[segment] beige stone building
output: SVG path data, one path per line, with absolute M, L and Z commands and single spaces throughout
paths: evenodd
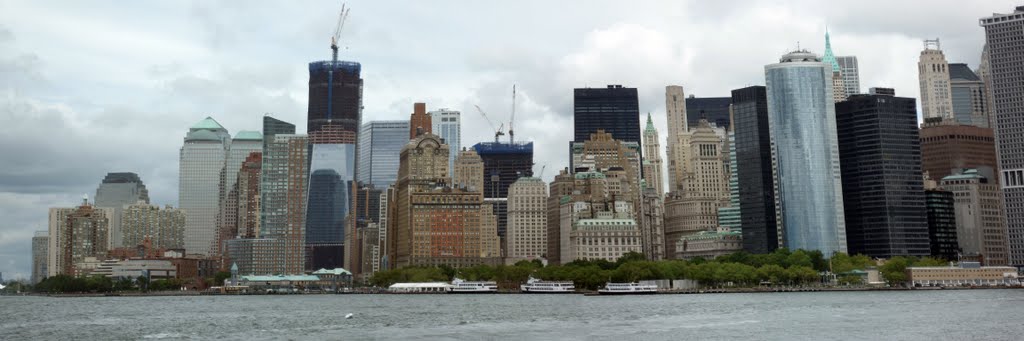
M 664 195 L 665 192 L 663 174 L 663 163 L 661 157 L 661 151 L 658 131 L 654 126 L 650 114 L 648 113 L 646 129 L 643 132 L 643 168 L 644 180 L 647 188 L 653 188 L 659 196 Z
M 689 130 L 687 126 L 687 117 L 685 101 L 685 94 L 682 86 L 674 85 L 670 85 L 666 87 L 665 100 L 667 121 L 667 142 L 666 149 L 667 153 L 668 187 L 667 191 L 674 191 L 681 185 L 676 181 L 680 179 L 678 165 L 682 162 L 676 158 L 675 148 L 678 142 L 677 137 Z
M 957 226 L 957 239 L 964 259 L 976 260 L 987 266 L 999 266 L 1008 264 L 1007 226 L 1005 219 L 1005 211 L 1002 194 L 998 183 L 991 180 L 991 174 L 983 174 L 975 169 L 967 169 L 958 174 L 950 175 L 942 178 L 941 187 L 954 193 L 954 207 Z
M 545 256 L 547 252 L 547 212 L 546 201 L 548 196 L 547 186 L 541 179 L 533 177 L 521 177 L 509 187 L 508 202 L 508 224 L 506 232 L 506 257 L 513 259 L 534 259 Z
M 482 159 L 474 149 L 470 148 L 464 148 L 459 153 L 454 162 L 452 187 L 464 189 L 468 191 L 483 193 L 484 187 L 484 165 Z
M 665 198 L 664 221 L 666 255 L 676 255 L 675 246 L 680 237 L 703 231 L 712 231 L 718 228 L 718 210 L 723 207 L 727 207 L 729 203 L 729 196 L 727 162 L 727 141 L 721 132 L 716 131 L 706 120 L 702 119 L 696 128 L 679 136 L 676 152 L 676 159 L 681 161 L 681 177 L 677 182 L 681 186 L 677 191 L 669 193 Z
M 737 231 L 730 231 L 727 229 L 720 229 L 716 231 L 703 231 L 692 235 L 681 237 L 676 243 L 675 249 L 676 251 L 675 258 L 678 259 L 690 260 L 699 257 L 710 260 L 720 256 L 726 255 L 741 251 L 743 246 L 741 232 Z
M 632 252 L 642 252 L 641 237 L 640 232 L 635 220 L 624 214 L 617 214 L 605 211 L 597 213 L 595 218 L 580 219 L 575 222 L 569 236 L 569 243 L 571 250 L 572 259 L 563 259 L 563 262 L 570 262 L 577 259 L 588 259 L 592 260 L 603 259 L 610 261 L 615 261 L 627 253 Z
M 918 65 L 920 88 L 920 102 L 924 119 L 937 118 L 950 121 L 955 120 L 953 112 L 949 67 L 938 40 L 924 40 L 924 49 L 920 54 Z

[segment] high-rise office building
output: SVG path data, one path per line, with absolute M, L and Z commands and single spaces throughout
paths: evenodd
M 461 115 L 459 111 L 452 110 L 445 108 L 428 112 L 431 119 L 432 127 L 431 131 L 442 138 L 449 146 L 450 150 L 449 157 L 449 169 L 454 169 L 454 161 L 462 147 L 461 142 Z
M 920 129 L 920 140 L 922 159 L 922 169 L 928 173 L 933 179 L 940 179 L 951 174 L 956 170 L 967 168 L 978 168 L 985 167 L 997 169 L 998 163 L 996 153 L 993 129 L 944 121 L 938 118 L 925 119 Z
M 959 174 L 955 174 L 944 177 L 941 181 L 941 187 L 953 193 L 956 224 L 957 224 L 957 238 L 963 259 L 968 260 L 980 261 L 985 265 L 994 266 L 1008 265 L 1007 231 L 1003 197 L 998 184 L 991 180 L 991 170 L 966 169 Z
M 536 259 L 544 256 L 547 251 L 547 211 L 546 206 L 547 186 L 541 179 L 532 177 L 521 177 L 510 186 L 508 198 L 508 225 L 506 233 L 506 257 L 514 259 Z
M 262 152 L 255 152 L 250 154 L 241 167 L 238 172 L 236 186 L 237 195 L 236 224 L 235 229 L 228 234 L 226 239 L 235 238 L 255 238 L 259 235 L 260 225 L 260 197 L 262 166 Z
M 728 136 L 726 147 L 728 157 L 725 164 L 727 167 L 727 183 L 729 191 L 729 201 L 727 206 L 719 207 L 718 212 L 718 217 L 719 227 L 735 232 L 740 232 L 742 227 L 741 220 L 739 188 L 735 144 L 735 132 L 730 130 Z
M 988 112 L 988 107 L 985 84 L 981 78 L 965 64 L 961 63 L 948 63 L 950 82 L 950 92 L 953 116 L 958 123 L 983 127 L 989 127 Z
M 737 175 L 740 206 L 740 227 L 745 251 L 753 253 L 770 253 L 779 247 L 779 234 L 776 218 L 775 194 L 772 167 L 771 143 L 766 90 L 765 86 L 752 86 L 732 91 L 732 103 L 735 120 L 734 130 L 735 136 L 736 167 L 732 170 Z
M 378 188 L 384 188 L 396 182 L 400 151 L 408 142 L 409 121 L 372 121 L 364 124 L 361 129 L 359 138 L 360 144 L 358 148 L 359 156 L 358 164 L 357 181 L 364 184 L 370 184 Z
M 144 240 L 149 240 L 153 247 L 165 249 L 178 249 L 183 248 L 186 217 L 186 213 L 182 210 L 167 206 L 162 209 L 158 206 L 141 203 L 136 203 L 125 207 L 122 213 L 122 237 L 125 247 L 132 248 L 142 245 Z
M 263 155 L 260 197 L 261 219 L 259 233 L 260 241 L 239 239 L 239 243 L 249 246 L 238 249 L 262 248 L 275 250 L 273 254 L 273 273 L 290 274 L 302 273 L 305 269 L 306 251 L 306 235 L 307 203 L 310 161 L 309 156 L 309 139 L 304 135 L 285 134 L 281 133 L 271 134 L 265 130 L 264 136 L 273 135 Z M 252 262 L 263 262 L 254 258 Z M 254 257 L 264 257 L 254 253 Z M 336 252 L 342 252 L 339 247 Z M 238 259 L 233 254 L 232 259 Z
M 209 255 L 217 240 L 218 223 L 221 203 L 222 178 L 231 137 L 227 130 L 212 118 L 207 117 L 191 127 L 184 139 L 184 144 L 180 151 L 179 174 L 179 206 L 186 212 L 185 247 L 187 253 L 192 254 Z
M 620 85 L 608 85 L 607 88 L 574 88 L 574 137 L 573 142 L 582 142 L 588 139 L 590 135 L 600 130 L 604 130 L 617 140 L 629 142 L 641 143 L 640 117 L 637 88 L 625 88 Z
M 687 127 L 691 130 L 696 129 L 701 118 L 707 120 L 711 125 L 724 131 L 728 130 L 731 124 L 729 108 L 731 101 L 731 97 L 696 97 L 692 94 L 685 99 Z M 670 140 L 674 137 L 670 136 Z
M 992 83 L 992 79 L 990 57 L 989 48 L 986 43 L 983 48 L 978 68 L 975 72 L 981 80 L 985 88 L 985 107 L 987 111 L 988 118 L 988 122 L 985 122 L 985 127 L 994 127 L 994 112 L 995 108 L 994 97 L 991 90 L 993 86 Z
M 667 159 L 668 183 L 667 191 L 675 191 L 678 185 L 675 178 L 677 163 L 678 161 L 674 159 L 675 142 L 678 135 L 688 131 L 687 115 L 684 90 L 682 86 L 674 85 L 667 86 L 665 95 L 667 123 L 667 136 L 666 151 Z
M 371 257 L 372 253 L 372 245 L 376 245 L 377 235 L 377 222 L 380 216 L 380 200 L 383 190 L 369 185 L 361 185 L 355 193 L 355 200 L 354 209 L 351 214 L 350 219 L 354 220 L 354 224 L 349 224 L 350 228 L 345 233 L 345 245 L 352 246 L 345 248 L 345 268 L 355 275 L 363 275 L 372 271 Z M 331 263 L 330 259 L 311 259 L 314 264 Z M 309 268 L 324 268 L 315 266 Z M 372 238 L 372 242 L 368 239 Z
M 639 207 L 639 202 L 641 187 L 641 165 L 640 146 L 637 142 L 621 141 L 616 139 L 610 134 L 598 129 L 588 140 L 581 142 L 573 142 L 572 147 L 572 162 L 576 167 L 575 172 L 601 172 L 607 177 L 613 177 L 619 179 L 622 186 L 618 198 L 634 205 L 634 213 Z
M 859 78 L 859 64 L 856 56 L 835 56 L 836 61 L 839 66 L 845 88 L 846 95 L 850 96 L 861 93 Z
M 648 113 L 647 123 L 644 132 L 643 150 L 644 160 L 644 167 L 648 167 L 649 171 L 643 171 L 644 179 L 648 187 L 654 189 L 656 193 L 660 196 L 664 195 L 663 163 L 662 162 L 660 144 L 658 131 L 654 126 L 650 114 Z
M 533 142 L 517 142 L 513 143 L 497 142 L 482 142 L 472 146 L 483 161 L 484 167 L 484 183 L 483 194 L 486 202 L 490 203 L 494 209 L 494 214 L 497 218 L 498 234 L 503 237 L 507 226 L 507 199 L 509 186 L 521 177 L 528 177 L 533 176 Z
M 287 211 L 287 188 L 288 170 L 286 140 L 280 141 L 275 138 L 279 135 L 284 136 L 295 136 L 295 125 L 264 115 L 263 125 L 264 145 L 261 158 L 260 189 L 260 230 L 256 237 L 263 237 L 274 234 L 280 234 L 286 221 L 284 216 Z
M 784 54 L 779 62 L 765 66 L 769 124 L 773 141 L 772 155 L 776 161 L 777 197 L 780 213 L 779 223 L 783 228 L 785 246 L 791 249 L 817 250 L 830 257 L 834 252 L 846 252 L 847 248 L 838 145 L 836 133 L 835 109 L 832 93 L 832 71 L 830 66 L 821 62 L 819 57 L 805 50 Z
M 845 101 L 848 95 L 846 91 L 845 79 L 841 73 L 842 69 L 835 56 L 831 48 L 830 36 L 828 31 L 825 32 L 825 51 L 821 61 L 831 67 L 832 93 L 834 103 Z
M 642 190 L 640 209 L 637 219 L 640 230 L 642 252 L 648 260 L 661 260 L 666 259 L 664 237 L 664 214 L 663 193 L 657 193 L 652 187 L 648 187 Z
M 47 271 L 47 260 L 49 241 L 49 236 L 48 231 L 36 231 L 32 239 L 32 269 L 30 281 L 31 284 L 36 284 L 48 276 Z
M 920 54 L 918 65 L 919 69 L 920 96 L 923 119 L 936 118 L 950 121 L 955 120 L 952 106 L 952 98 L 950 92 L 950 80 L 949 65 L 941 48 L 939 40 L 924 40 L 924 49 Z
M 930 256 L 951 261 L 958 260 L 959 248 L 955 211 L 954 196 L 953 192 L 947 191 L 940 188 L 925 189 L 925 203 L 927 215 L 930 246 Z
M 111 236 L 111 247 L 114 248 L 124 246 L 121 237 L 121 227 L 120 216 L 125 205 L 134 204 L 138 202 L 149 203 L 148 191 L 144 184 L 137 174 L 129 172 L 122 172 L 118 173 L 108 173 L 104 178 L 96 191 L 95 202 L 97 207 L 113 208 L 113 216 L 110 224 Z
M 980 23 L 986 31 L 986 45 L 988 49 L 988 60 L 991 83 L 990 93 L 994 104 L 990 111 L 994 116 L 993 120 L 997 139 L 997 147 L 1003 192 L 1007 209 L 1006 216 L 1008 229 L 1009 263 L 1015 266 L 1024 266 L 1024 127 L 1019 123 L 1024 116 L 1024 77 L 1020 70 L 1020 62 L 1024 52 L 1024 30 L 1021 25 L 1024 21 L 1024 6 L 1017 6 L 1012 14 L 997 14 L 981 19 Z
M 414 103 L 414 110 L 412 114 L 410 114 L 409 127 L 409 140 L 414 139 L 418 136 L 425 133 L 432 133 L 433 126 L 431 114 L 427 112 L 425 103 Z
M 835 105 L 839 145 L 848 250 L 852 254 L 862 254 L 878 258 L 888 258 L 898 256 L 928 256 L 930 251 L 926 206 L 922 179 L 920 145 L 917 126 L 915 99 L 882 95 L 855 95 Z
M 49 208 L 48 215 L 48 233 L 49 237 L 48 241 L 46 266 L 47 272 L 45 277 L 51 277 L 60 274 L 64 266 L 63 257 L 63 236 L 66 225 L 67 216 L 71 213 L 75 211 L 75 208 Z M 106 210 L 110 210 L 112 216 L 112 209 L 102 208 Z

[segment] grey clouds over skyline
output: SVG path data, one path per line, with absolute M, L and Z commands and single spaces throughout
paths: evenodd
M 427 102 L 428 110 L 447 108 L 463 111 L 463 145 L 489 140 L 493 135 L 472 106 L 478 104 L 496 120 L 508 120 L 512 84 L 518 84 L 516 139 L 536 141 L 536 171 L 546 164 L 548 180 L 569 162 L 565 142 L 571 139 L 572 88 L 616 84 L 639 88 L 641 113 L 651 112 L 661 135 L 665 140 L 664 85 L 678 84 L 697 97 L 728 96 L 730 89 L 764 84 L 764 66 L 798 45 L 821 54 L 825 29 L 830 29 L 835 54 L 859 56 L 862 92 L 873 86 L 895 87 L 898 95 L 918 98 L 916 63 L 922 40 L 940 38 L 948 60 L 978 66 L 984 35 L 976 20 L 995 12 L 1010 12 L 1017 3 L 1007 0 L 963 1 L 876 1 L 848 2 L 804 1 L 598 1 L 550 2 L 532 1 L 347 1 L 352 11 L 344 32 L 340 59 L 362 62 L 364 83 L 364 120 L 407 119 L 414 102 Z M 6 278 L 29 277 L 31 233 L 46 229 L 47 207 L 74 206 L 83 194 L 92 195 L 106 172 L 129 171 L 139 173 L 155 204 L 177 204 L 178 150 L 189 126 L 210 115 L 234 133 L 260 129 L 261 116 L 268 112 L 305 130 L 308 61 L 330 59 L 329 39 L 341 2 L 213 2 L 20 1 L 0 0 L 0 127 L 0 218 L 0 270 Z

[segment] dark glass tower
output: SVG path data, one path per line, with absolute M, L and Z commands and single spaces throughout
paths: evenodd
M 338 61 L 332 65 L 332 61 L 318 61 L 309 63 L 309 87 L 307 132 L 312 135 L 323 130 L 325 125 L 332 125 L 339 126 L 341 132 L 350 132 L 351 136 L 343 136 L 342 138 L 350 139 L 349 143 L 355 143 L 355 136 L 359 129 L 362 106 L 362 91 L 361 66 L 358 62 Z
M 507 205 L 508 189 L 512 183 L 521 177 L 528 177 L 533 176 L 532 170 L 533 166 L 533 142 L 523 143 L 483 142 L 472 146 L 482 159 L 484 166 L 484 187 L 483 192 L 485 200 L 492 203 L 498 222 L 498 235 L 504 237 L 507 225 Z
M 957 234 L 954 200 L 954 193 L 939 189 L 925 190 L 927 219 L 930 244 L 930 252 L 933 257 L 949 260 L 957 260 L 959 249 Z
M 686 118 L 688 127 L 697 127 L 699 122 L 702 117 L 706 118 L 708 122 L 712 122 L 718 127 L 728 129 L 731 123 L 730 120 L 729 107 L 733 100 L 731 97 L 717 97 L 697 98 L 692 95 L 685 99 L 685 103 L 687 116 Z
M 930 254 L 930 249 L 921 164 L 920 144 L 916 115 L 915 99 L 880 95 L 855 95 L 836 105 L 836 118 L 840 157 L 848 249 L 850 254 L 864 254 L 872 257 L 925 256 Z
M 752 86 L 745 88 L 733 90 L 731 99 L 735 121 L 734 133 L 739 192 L 741 228 L 743 236 L 744 250 L 753 253 L 770 253 L 779 247 L 779 239 L 775 208 L 775 198 L 773 186 L 771 147 L 766 90 L 765 86 Z
M 590 138 L 591 134 L 600 129 L 611 134 L 616 140 L 641 143 L 640 115 L 638 104 L 637 88 L 625 88 L 620 85 L 608 85 L 607 88 L 574 88 L 574 142 L 583 142 Z

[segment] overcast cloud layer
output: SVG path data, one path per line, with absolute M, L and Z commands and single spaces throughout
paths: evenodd
M 764 83 L 763 67 L 798 45 L 822 54 L 825 26 L 831 31 L 834 53 L 859 57 L 862 92 L 872 86 L 895 87 L 899 96 L 918 97 L 916 65 L 922 39 L 939 37 L 949 62 L 963 62 L 977 68 L 984 37 L 977 20 L 994 12 L 1012 12 L 1014 0 L 870 1 L 717 1 L 499 1 L 349 1 L 352 11 L 343 34 L 341 58 L 363 63 L 365 120 L 407 119 L 413 102 L 426 101 L 428 109 L 449 108 L 463 111 L 463 145 L 493 138 L 486 124 L 472 106 L 478 104 L 496 120 L 506 120 L 511 106 L 511 85 L 518 84 L 516 140 L 535 140 L 535 172 L 547 164 L 546 180 L 567 164 L 566 141 L 571 140 L 572 88 L 619 84 L 639 89 L 641 113 L 651 112 L 665 142 L 664 85 L 678 84 L 699 97 L 728 96 L 731 89 Z M 0 195 L 0 270 L 6 279 L 30 277 L 30 236 L 47 227 L 47 207 L 73 206 L 84 193 L 91 196 L 107 171 L 139 172 L 155 204 L 177 205 L 178 151 L 188 126 L 211 115 L 231 131 L 259 130 L 263 112 L 305 128 L 309 61 L 330 59 L 329 40 L 340 4 L 336 1 L 292 2 L 218 2 L 28 1 L 0 0 Z

